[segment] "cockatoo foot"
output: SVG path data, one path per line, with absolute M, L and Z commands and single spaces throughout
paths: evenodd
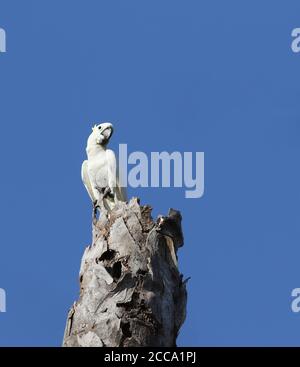
M 114 197 L 114 194 L 112 190 L 108 185 L 104 190 L 103 193 L 103 198 L 110 196 L 108 197 Z
M 92 218 L 94 225 L 97 220 L 97 211 L 99 207 L 98 202 L 96 199 L 94 202 L 93 200 L 93 207 Z

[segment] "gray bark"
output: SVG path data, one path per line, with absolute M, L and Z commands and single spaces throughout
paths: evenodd
M 183 245 L 183 237 L 181 227 L 181 214 L 171 208 L 167 217 L 160 216 L 155 223 L 151 216 L 151 208 L 147 206 L 140 206 L 138 199 L 133 198 L 129 203 L 119 203 L 109 214 L 105 213 L 101 215 L 99 220 L 93 223 L 93 242 L 85 251 L 82 259 L 80 271 L 80 299 L 74 303 L 68 315 L 63 344 L 67 347 L 112 347 L 145 346 L 151 347 L 160 346 L 167 347 L 176 345 L 176 340 L 179 330 L 185 319 L 187 294 L 185 282 L 177 267 L 177 249 Z

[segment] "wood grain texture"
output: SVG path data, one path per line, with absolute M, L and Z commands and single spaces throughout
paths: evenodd
M 175 346 L 178 332 L 186 317 L 186 307 L 187 295 L 185 282 L 177 267 L 177 249 L 183 245 L 183 237 L 181 227 L 181 216 L 178 211 L 170 209 L 168 216 L 159 218 L 154 222 L 151 216 L 151 208 L 147 206 L 140 206 L 138 199 L 134 198 L 128 203 L 120 203 L 109 214 L 105 213 L 93 224 L 93 242 L 85 251 L 82 259 L 80 271 L 80 296 L 69 311 L 64 337 L 63 346 L 70 347 L 80 346 L 84 347 L 169 346 Z

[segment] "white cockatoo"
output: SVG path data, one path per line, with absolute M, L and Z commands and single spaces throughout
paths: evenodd
M 83 162 L 81 173 L 83 182 L 92 201 L 93 201 L 95 212 L 96 214 L 96 208 L 104 208 L 109 211 L 115 206 L 118 201 L 126 201 L 126 195 L 125 188 L 120 186 L 119 181 L 116 158 L 115 153 L 106 147 L 113 133 L 113 124 L 106 122 L 94 126 L 90 135 L 87 141 L 86 151 L 88 159 Z

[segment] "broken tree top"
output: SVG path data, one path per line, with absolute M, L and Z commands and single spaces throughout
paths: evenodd
M 183 237 L 181 227 L 181 216 L 178 211 L 171 209 L 166 217 L 160 216 L 155 223 L 151 216 L 151 208 L 147 206 L 140 206 L 138 199 L 134 198 L 128 203 L 120 202 L 109 213 L 105 213 L 93 224 L 93 243 L 86 248 L 82 259 L 80 273 L 80 296 L 69 311 L 63 345 L 68 347 L 77 346 L 97 346 L 101 347 L 134 346 L 175 346 L 179 330 L 185 319 L 187 294 L 183 277 L 178 270 L 177 259 L 177 249 L 183 245 Z

